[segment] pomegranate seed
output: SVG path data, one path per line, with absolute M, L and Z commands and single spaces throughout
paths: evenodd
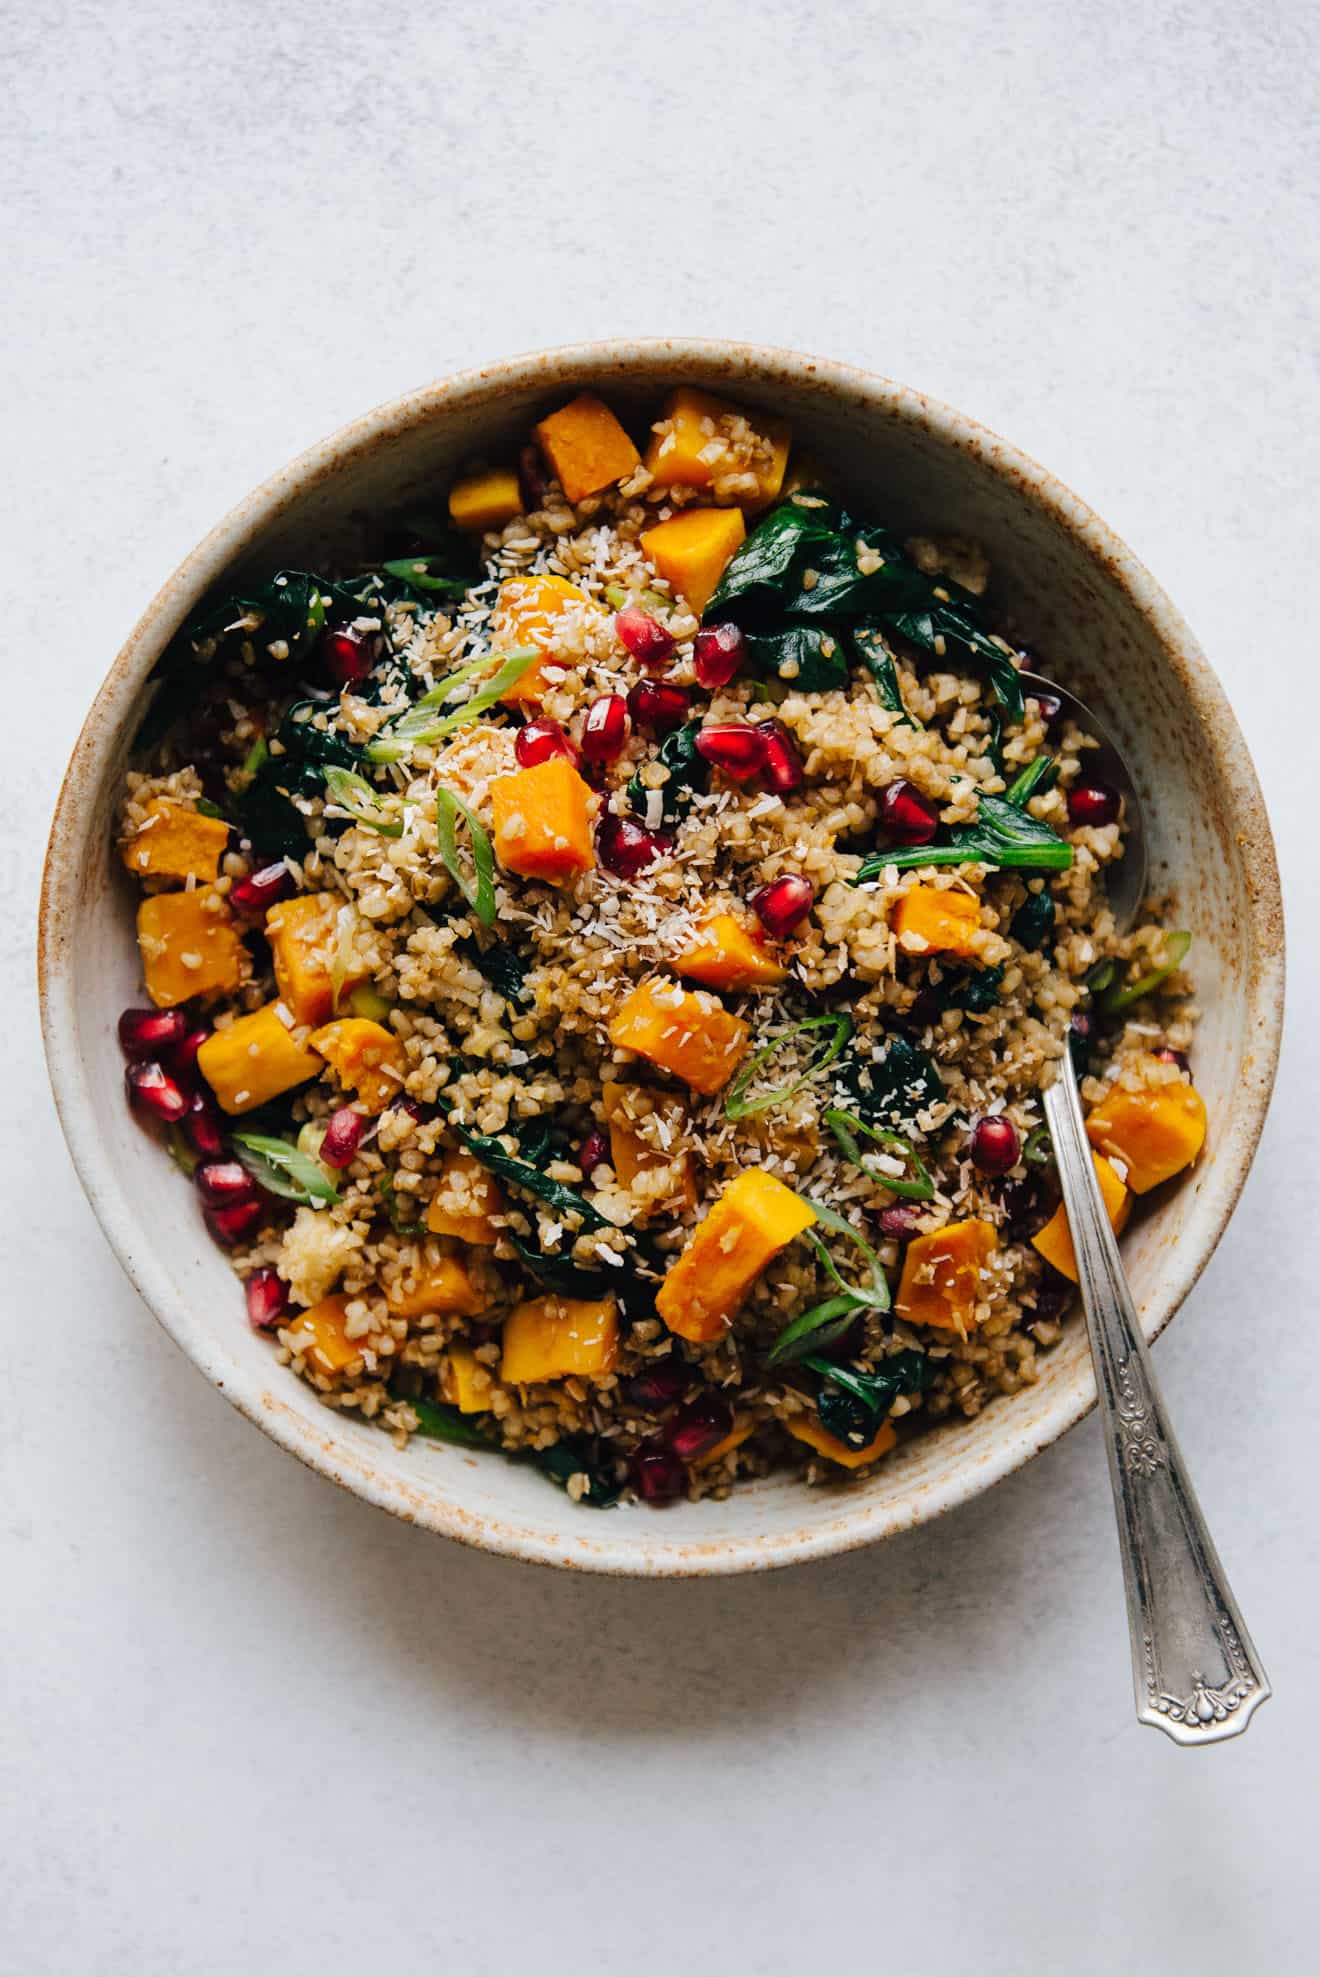
M 578 1161 L 584 1176 L 589 1178 L 596 1168 L 610 1158 L 610 1148 L 606 1135 L 600 1129 L 593 1129 L 582 1142 L 578 1155 Z
M 142 1059 L 168 1053 L 172 1055 L 187 1033 L 188 1017 L 181 1008 L 163 1010 L 131 1008 L 122 1013 L 118 1022 L 118 1035 L 121 1048 L 129 1059 Z
M 1074 1065 L 1080 1068 L 1085 1067 L 1094 1038 L 1096 1026 L 1094 1014 L 1090 1009 L 1079 1009 L 1072 1014 L 1069 1025 L 1068 1042 Z
M 274 1268 L 266 1266 L 255 1271 L 247 1279 L 244 1286 L 248 1318 L 254 1329 L 265 1330 L 272 1329 L 286 1313 L 289 1305 L 288 1289 Z
M 751 905 L 768 934 L 777 939 L 787 938 L 810 913 L 815 899 L 814 887 L 803 876 L 789 873 L 762 888 L 752 898 Z
M 1060 724 L 1063 711 L 1063 701 L 1057 694 L 1044 692 L 1037 693 L 1033 692 L 1030 697 L 1036 704 L 1039 714 L 1048 734 L 1053 734 Z
M 669 1447 L 682 1461 L 691 1462 L 712 1448 L 730 1432 L 733 1424 L 733 1413 L 728 1401 L 720 1394 L 704 1394 L 679 1409 L 666 1426 L 664 1438 Z
M 246 1168 L 237 1160 L 232 1158 L 206 1162 L 198 1167 L 194 1176 L 194 1183 L 202 1200 L 208 1207 L 226 1208 L 257 1198 L 256 1186 Z
M 518 731 L 515 742 L 515 755 L 520 766 L 530 767 L 560 755 L 576 762 L 577 751 L 569 736 L 555 720 L 545 717 L 529 721 Z
M 327 670 L 336 685 L 343 687 L 355 685 L 370 672 L 378 657 L 379 642 L 375 635 L 366 635 L 349 627 L 325 633 L 322 647 Z
M 188 1108 L 182 1120 L 183 1131 L 193 1149 L 203 1160 L 218 1158 L 225 1152 L 225 1138 L 216 1109 L 210 1098 L 203 1091 L 194 1091 L 188 1101 Z
M 746 781 L 757 775 L 763 767 L 765 755 L 765 739 L 756 727 L 739 723 L 712 723 L 700 728 L 695 737 L 695 745 L 702 758 L 735 781 Z
M 1076 1287 L 1047 1265 L 1046 1273 L 1037 1288 L 1034 1318 L 1038 1320 L 1055 1320 L 1063 1311 L 1073 1296 Z
M 684 1492 L 686 1481 L 685 1471 L 681 1460 L 660 1442 L 646 1443 L 634 1453 L 630 1463 L 630 1479 L 639 1496 L 650 1503 L 661 1503 L 673 1500 Z
M 882 827 L 891 840 L 901 844 L 922 845 L 933 839 L 938 827 L 938 813 L 932 805 L 908 779 L 898 779 L 884 787 L 880 794 L 880 819 Z
M 182 1119 L 188 1110 L 188 1100 L 180 1086 L 158 1061 L 130 1062 L 126 1069 L 126 1088 L 130 1105 L 141 1117 L 158 1122 L 172 1124 Z
M 189 1029 L 180 1041 L 169 1053 L 170 1063 L 180 1078 L 189 1081 L 195 1080 L 197 1073 L 197 1058 L 201 1047 L 213 1033 L 210 1025 L 200 1024 Z
M 269 907 L 293 895 L 297 884 L 283 861 L 256 870 L 232 885 L 228 896 L 231 907 L 243 918 L 254 921 L 263 921 Z
M 892 1240 L 905 1241 L 915 1233 L 921 1218 L 921 1212 L 913 1203 L 899 1202 L 881 1209 L 876 1218 L 877 1226 L 882 1236 Z
M 1007 1173 L 1016 1163 L 1019 1157 L 1019 1137 L 1012 1123 L 1002 1116 L 986 1116 L 978 1120 L 973 1129 L 970 1142 L 970 1155 L 973 1163 L 980 1172 L 987 1175 L 1001 1175 Z
M 652 670 L 658 670 L 669 662 L 675 649 L 675 638 L 649 613 L 631 604 L 619 612 L 615 620 L 616 633 L 631 655 L 643 666 Z
M 782 795 L 800 788 L 804 780 L 803 763 L 795 741 L 783 723 L 775 718 L 756 724 L 763 741 L 763 757 L 761 773 L 768 787 Z
M 524 512 L 532 512 L 543 507 L 549 484 L 542 457 L 537 446 L 529 443 L 520 451 L 518 474 L 520 491 Z
M 682 726 L 688 715 L 689 701 L 686 691 L 677 685 L 648 680 L 633 685 L 627 696 L 627 708 L 637 728 L 654 735 L 665 735 Z
M 323 1164 L 337 1170 L 347 1167 L 356 1152 L 365 1129 L 366 1121 L 363 1115 L 348 1105 L 337 1109 L 329 1119 L 319 1151 L 318 1157 Z
M 943 1006 L 942 1000 L 937 990 L 930 983 L 924 983 L 916 992 L 912 1002 L 903 1016 L 903 1020 L 921 1029 L 929 1028 L 940 1018 Z
M 597 826 L 595 836 L 596 851 L 602 865 L 616 877 L 627 879 L 635 878 L 670 847 L 670 840 L 662 834 L 654 832 L 630 819 L 606 813 Z
M 214 1240 L 223 1247 L 234 1248 L 255 1231 L 265 1212 L 259 1196 L 252 1199 L 223 1208 L 205 1207 L 202 1212 L 206 1225 Z
M 631 730 L 627 702 L 622 694 L 608 694 L 597 697 L 588 708 L 583 726 L 580 744 L 582 753 L 589 762 L 604 762 L 614 759 L 626 745 Z
M 1121 805 L 1120 793 L 1110 784 L 1097 780 L 1075 785 L 1068 791 L 1067 802 L 1070 821 L 1076 826 L 1103 827 L 1117 821 Z
M 710 690 L 726 685 L 744 664 L 747 656 L 747 646 L 744 632 L 735 624 L 727 623 L 704 629 L 698 633 L 694 647 L 694 670 L 697 681 L 704 688 Z
M 687 1370 L 684 1364 L 673 1356 L 650 1363 L 626 1382 L 626 1397 L 634 1404 L 647 1409 L 667 1406 L 679 1398 L 687 1382 Z
M 1187 1053 L 1164 1045 L 1154 1053 L 1158 1060 L 1175 1065 L 1183 1072 L 1190 1075 L 1191 1071 L 1190 1059 Z

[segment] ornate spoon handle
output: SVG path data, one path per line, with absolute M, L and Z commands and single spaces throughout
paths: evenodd
M 1165 1411 L 1096 1179 L 1070 1055 L 1067 1050 L 1044 1103 L 1075 1250 L 1095 1369 L 1118 1522 L 1131 1638 L 1138 1717 L 1184 1745 L 1197 1745 L 1233 1736 L 1245 1730 L 1253 1710 L 1272 1693 L 1204 1522 Z

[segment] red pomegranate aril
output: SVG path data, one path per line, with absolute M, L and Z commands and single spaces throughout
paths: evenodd
M 528 722 L 518 731 L 515 741 L 515 754 L 520 767 L 531 767 L 554 757 L 562 756 L 574 762 L 577 757 L 577 751 L 571 739 L 558 722 L 544 716 Z
M 728 623 L 704 629 L 698 633 L 695 643 L 693 660 L 695 677 L 703 688 L 710 690 L 726 685 L 741 668 L 747 658 L 747 643 L 743 631 L 736 624 Z
M 642 1445 L 634 1454 L 629 1465 L 630 1481 L 639 1496 L 649 1503 L 670 1502 L 685 1492 L 686 1474 L 681 1459 L 659 1441 Z
M 880 820 L 882 828 L 893 842 L 920 846 L 930 841 L 938 830 L 938 813 L 934 807 L 908 779 L 899 779 L 883 787 L 880 796 Z
M 269 907 L 292 896 L 297 884 L 284 862 L 280 861 L 251 873 L 233 884 L 228 895 L 231 908 L 242 917 L 252 921 L 263 921 Z
M 658 1408 L 670 1405 L 680 1397 L 687 1383 L 687 1370 L 684 1364 L 672 1356 L 652 1362 L 628 1380 L 625 1387 L 626 1398 L 633 1404 L 645 1408 Z
M 1007 1173 L 1018 1161 L 1020 1149 L 1019 1135 L 1011 1122 L 1002 1116 L 984 1116 L 977 1121 L 973 1129 L 970 1142 L 970 1155 L 973 1165 L 983 1174 L 997 1176 Z
M 328 1120 L 318 1155 L 322 1163 L 336 1170 L 344 1169 L 353 1158 L 362 1138 L 366 1123 L 365 1116 L 350 1106 L 337 1108 Z
M 287 1287 L 274 1268 L 264 1265 L 246 1279 L 244 1290 L 249 1323 L 257 1330 L 272 1329 L 288 1311 L 289 1295 Z
M 1068 792 L 1067 803 L 1070 822 L 1075 826 L 1099 828 L 1114 823 L 1119 815 L 1121 804 L 1119 792 L 1111 784 L 1098 780 L 1074 785 Z
M 118 1035 L 121 1048 L 129 1059 L 143 1059 L 173 1053 L 188 1031 L 188 1017 L 182 1008 L 162 1009 L 129 1008 L 122 1013 L 118 1022 Z
M 364 634 L 352 628 L 342 628 L 324 633 L 323 652 L 327 670 L 336 685 L 343 687 L 355 685 L 367 676 L 375 662 L 379 648 L 376 636 Z
M 639 729 L 652 734 L 666 735 L 684 724 L 689 710 L 689 697 L 681 686 L 646 679 L 633 686 L 627 696 L 627 707 L 632 720 Z
M 899 1201 L 880 1210 L 876 1218 L 877 1228 L 882 1236 L 891 1240 L 906 1241 L 917 1231 L 921 1218 L 921 1211 L 913 1204 Z
M 757 732 L 762 736 L 763 752 L 761 775 L 769 789 L 781 794 L 787 794 L 801 787 L 804 780 L 803 763 L 794 739 L 782 722 L 775 718 L 757 724 Z
M 125 1071 L 127 1093 L 130 1105 L 140 1116 L 157 1123 L 174 1124 L 184 1117 L 188 1109 L 188 1099 L 179 1084 L 159 1062 L 129 1062 Z
M 224 1208 L 257 1198 L 257 1188 L 246 1168 L 237 1159 L 222 1159 L 205 1162 L 197 1168 L 193 1178 L 200 1198 L 209 1207 Z
M 657 671 L 671 660 L 675 647 L 675 639 L 652 615 L 636 606 L 629 605 L 617 614 L 615 624 L 617 635 L 631 655 L 643 666 Z
M 675 1455 L 685 1462 L 694 1461 L 726 1437 L 732 1429 L 733 1415 L 731 1406 L 722 1395 L 705 1393 L 678 1410 L 665 1426 L 664 1440 Z
M 695 736 L 695 745 L 704 760 L 737 782 L 749 780 L 761 771 L 765 757 L 765 742 L 763 736 L 755 726 L 737 723 L 711 723 L 702 727 Z
M 518 474 L 520 493 L 524 512 L 534 512 L 543 506 L 549 483 L 543 459 L 538 448 L 530 443 L 521 450 L 519 457 Z
M 188 1108 L 181 1122 L 184 1134 L 192 1148 L 203 1160 L 219 1158 L 225 1151 L 226 1141 L 217 1110 L 207 1094 L 196 1090 L 188 1099 Z
M 598 1129 L 593 1129 L 582 1142 L 578 1154 L 578 1161 L 583 1175 L 588 1178 L 593 1174 L 596 1168 L 609 1159 L 610 1155 L 609 1143 L 605 1133 Z
M 1190 1076 L 1191 1072 L 1190 1058 L 1186 1052 L 1164 1045 L 1154 1053 L 1158 1061 L 1175 1065 L 1183 1072 Z
M 618 693 L 598 696 L 588 708 L 583 725 L 580 742 L 581 752 L 589 762 L 597 763 L 611 761 L 621 752 L 629 737 L 631 726 L 626 698 Z
M 801 875 L 785 875 L 762 888 L 753 897 L 750 904 L 768 935 L 778 940 L 790 936 L 811 911 L 815 898 L 814 887 Z
M 193 1026 L 169 1052 L 169 1062 L 176 1073 L 182 1080 L 193 1081 L 197 1075 L 197 1058 L 201 1047 L 213 1033 L 209 1025 L 199 1024 Z
M 595 835 L 596 852 L 601 864 L 614 876 L 625 879 L 635 878 L 668 849 L 671 841 L 665 836 L 652 831 L 630 819 L 607 812 L 598 824 Z
M 255 1196 L 249 1200 L 220 1208 L 204 1206 L 203 1218 L 214 1240 L 223 1247 L 234 1248 L 255 1231 L 262 1219 L 264 1211 L 260 1198 Z
M 1041 719 L 1048 734 L 1053 733 L 1060 724 L 1063 711 L 1063 703 L 1060 695 L 1044 692 L 1032 692 L 1029 697 L 1035 702 Z

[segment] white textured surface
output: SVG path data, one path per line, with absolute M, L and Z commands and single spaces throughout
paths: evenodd
M 2 126 L 12 519 L 3 549 L 13 721 L 0 788 L 0 934 L 10 1038 L 3 1134 L 11 1385 L 0 1458 L 0 1973 L 336 1977 L 376 1960 L 407 1970 L 777 1974 L 831 1967 L 1195 1977 L 1313 1969 L 1316 1410 L 1314 933 L 1301 916 L 1316 774 L 1293 753 L 1314 670 L 1313 554 L 1320 455 L 1315 300 L 1320 248 L 1315 9 L 930 1 L 918 20 L 895 6 L 461 6 L 32 4 L 2 9 L 11 96 Z M 29 933 L 41 845 L 60 769 L 98 677 L 156 582 L 232 500 L 313 437 L 415 381 L 532 344 L 650 330 L 747 336 L 828 351 L 924 386 L 1013 436 L 1091 499 L 1168 585 L 1225 678 L 1269 791 L 1292 911 L 1293 1024 L 1261 1158 L 1222 1251 L 1156 1355 L 1205 1504 L 1277 1690 L 1245 1742 L 1190 1756 L 1132 1725 L 1115 1543 L 1093 1422 L 967 1512 L 871 1554 L 758 1581 L 650 1587 L 577 1580 L 487 1560 L 392 1524 L 298 1469 L 217 1400 L 137 1305 L 77 1193 L 44 1087 L 33 1007 Z

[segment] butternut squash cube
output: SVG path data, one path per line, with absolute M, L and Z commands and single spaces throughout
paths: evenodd
M 640 456 L 623 426 L 599 397 L 591 393 L 584 393 L 536 425 L 536 437 L 569 501 L 574 504 L 624 478 L 639 464 Z
M 666 1275 L 656 1299 L 656 1310 L 671 1331 L 691 1341 L 709 1341 L 724 1332 L 749 1288 L 773 1255 L 817 1220 L 813 1207 L 766 1170 L 753 1168 L 741 1174 L 725 1188 Z
M 558 756 L 495 779 L 491 786 L 495 852 L 503 868 L 523 876 L 560 884 L 594 868 L 595 860 L 591 827 L 593 792 L 566 757 Z
M 469 1151 L 461 1150 L 448 1153 L 444 1158 L 438 1187 L 429 1204 L 426 1220 L 428 1230 L 436 1234 L 452 1236 L 467 1244 L 485 1247 L 493 1246 L 499 1237 L 504 1206 L 502 1193 L 489 1171 Z
M 456 528 L 479 533 L 500 528 L 523 511 L 518 475 L 513 470 L 496 468 L 470 473 L 453 484 L 448 499 L 449 513 Z
M 319 1075 L 324 1068 L 323 1058 L 305 1044 L 298 1042 L 278 1012 L 278 1003 L 272 1002 L 209 1036 L 198 1051 L 197 1064 L 224 1112 L 234 1115 L 258 1108 L 280 1094 Z
M 981 922 L 979 901 L 975 896 L 955 890 L 918 885 L 910 888 L 896 904 L 891 919 L 892 928 L 903 946 L 914 952 L 944 952 L 966 957 L 977 951 Z
M 309 1040 L 313 1049 L 318 1050 L 335 1071 L 341 1085 L 354 1091 L 369 1112 L 379 1113 L 402 1094 L 402 1083 L 408 1063 L 402 1041 L 380 1024 L 367 1018 L 341 1018 L 315 1031 Z
M 508 579 L 501 587 L 492 616 L 492 633 L 497 644 L 503 651 L 536 646 L 545 651 L 545 658 L 531 665 L 501 696 L 502 704 L 539 703 L 548 687 L 544 668 L 555 663 L 556 626 L 565 613 L 589 602 L 586 593 L 564 578 L 550 573 Z
M 657 488 L 680 486 L 703 488 L 734 466 L 726 440 L 731 421 L 741 418 L 752 430 L 757 442 L 752 470 L 757 480 L 756 494 L 740 500 L 740 505 L 761 508 L 780 497 L 791 444 L 791 429 L 785 421 L 760 412 L 750 412 L 715 396 L 687 386 L 673 392 L 662 409 L 661 420 L 671 428 L 666 433 L 653 435 L 643 460 Z
M 365 1350 L 378 1351 L 382 1342 L 380 1334 L 370 1334 L 351 1340 L 346 1333 L 348 1295 L 336 1292 L 291 1319 L 289 1328 L 295 1332 L 312 1332 L 312 1343 L 300 1346 L 312 1371 L 334 1379 L 360 1365 Z
M 998 1244 L 994 1225 L 977 1217 L 950 1223 L 936 1231 L 913 1238 L 907 1246 L 895 1309 L 910 1322 L 954 1331 L 965 1338 L 975 1327 L 982 1269 Z
M 888 1421 L 883 1422 L 874 1439 L 862 1449 L 854 1449 L 831 1434 L 817 1420 L 804 1416 L 793 1416 L 782 1423 L 792 1436 L 839 1465 L 854 1470 L 875 1460 L 892 1449 L 897 1440 L 896 1431 Z
M 1126 1185 L 1136 1194 L 1144 1194 L 1194 1162 L 1205 1141 L 1207 1118 L 1205 1104 L 1194 1087 L 1180 1082 L 1174 1082 L 1136 1093 L 1115 1087 L 1087 1118 L 1087 1133 L 1094 1147 L 1122 1162 L 1126 1170 Z
M 728 1083 L 746 1049 L 750 1034 L 748 1024 L 726 1011 L 716 997 L 703 990 L 686 991 L 669 982 L 645 981 L 632 991 L 611 1017 L 608 1027 L 609 1040 L 617 1048 L 633 1051 L 709 1097 Z
M 644 1205 L 637 1211 L 639 1220 L 661 1208 L 674 1213 L 695 1206 L 696 1194 L 689 1155 L 677 1145 L 687 1122 L 684 1104 L 672 1095 L 607 1081 L 602 1087 L 602 1102 L 610 1143 L 610 1163 L 625 1190 L 653 1175 L 663 1175 L 673 1191 L 666 1196 L 645 1194 Z
M 613 1296 L 600 1300 L 578 1300 L 549 1295 L 518 1304 L 510 1314 L 503 1327 L 501 1377 L 510 1384 L 522 1385 L 575 1376 L 588 1378 L 602 1376 L 612 1371 L 617 1355 L 617 1306 Z
M 471 1348 L 452 1344 L 440 1364 L 440 1387 L 443 1398 L 464 1414 L 488 1411 L 492 1406 L 494 1393 L 499 1384 L 491 1368 L 478 1360 Z
M 187 805 L 162 798 L 152 803 L 134 834 L 120 848 L 125 867 L 136 875 L 213 883 L 218 875 L 219 863 L 228 846 L 229 828 L 223 819 L 210 817 Z
M 718 912 L 705 916 L 695 927 L 673 960 L 674 971 L 684 978 L 700 982 L 706 986 L 735 992 L 780 984 L 787 978 L 787 970 L 773 957 L 759 933 L 729 912 Z
M 160 894 L 142 899 L 137 912 L 137 935 L 147 993 L 155 1006 L 166 1009 L 195 996 L 212 996 L 233 993 L 247 976 L 247 953 L 225 900 L 208 887 Z
M 338 937 L 338 916 L 345 904 L 336 894 L 324 892 L 300 896 L 276 904 L 267 912 L 265 929 L 272 951 L 274 970 L 280 994 L 299 1024 L 322 1025 L 334 1015 L 335 997 L 334 970 Z M 340 1000 L 346 1002 L 352 991 L 366 980 L 365 972 L 360 969 L 346 974 L 340 986 Z
M 657 573 L 681 595 L 694 615 L 701 616 L 730 560 L 747 533 L 740 508 L 689 509 L 641 534 L 641 544 Z
M 1076 1257 L 1065 1209 L 1061 1202 L 1052 1217 L 1032 1239 L 1033 1246 L 1054 1269 L 1074 1283 L 1078 1282 Z M 1116 1236 L 1122 1232 L 1131 1211 L 1131 1194 L 1103 1155 L 1093 1154 L 1094 1163 L 1110 1224 Z
M 455 1315 L 474 1316 L 484 1309 L 489 1301 L 483 1290 L 476 1284 L 462 1258 L 440 1254 L 434 1245 L 428 1244 L 418 1252 L 411 1271 L 386 1291 L 386 1301 L 393 1315 L 409 1320 L 429 1315 Z

